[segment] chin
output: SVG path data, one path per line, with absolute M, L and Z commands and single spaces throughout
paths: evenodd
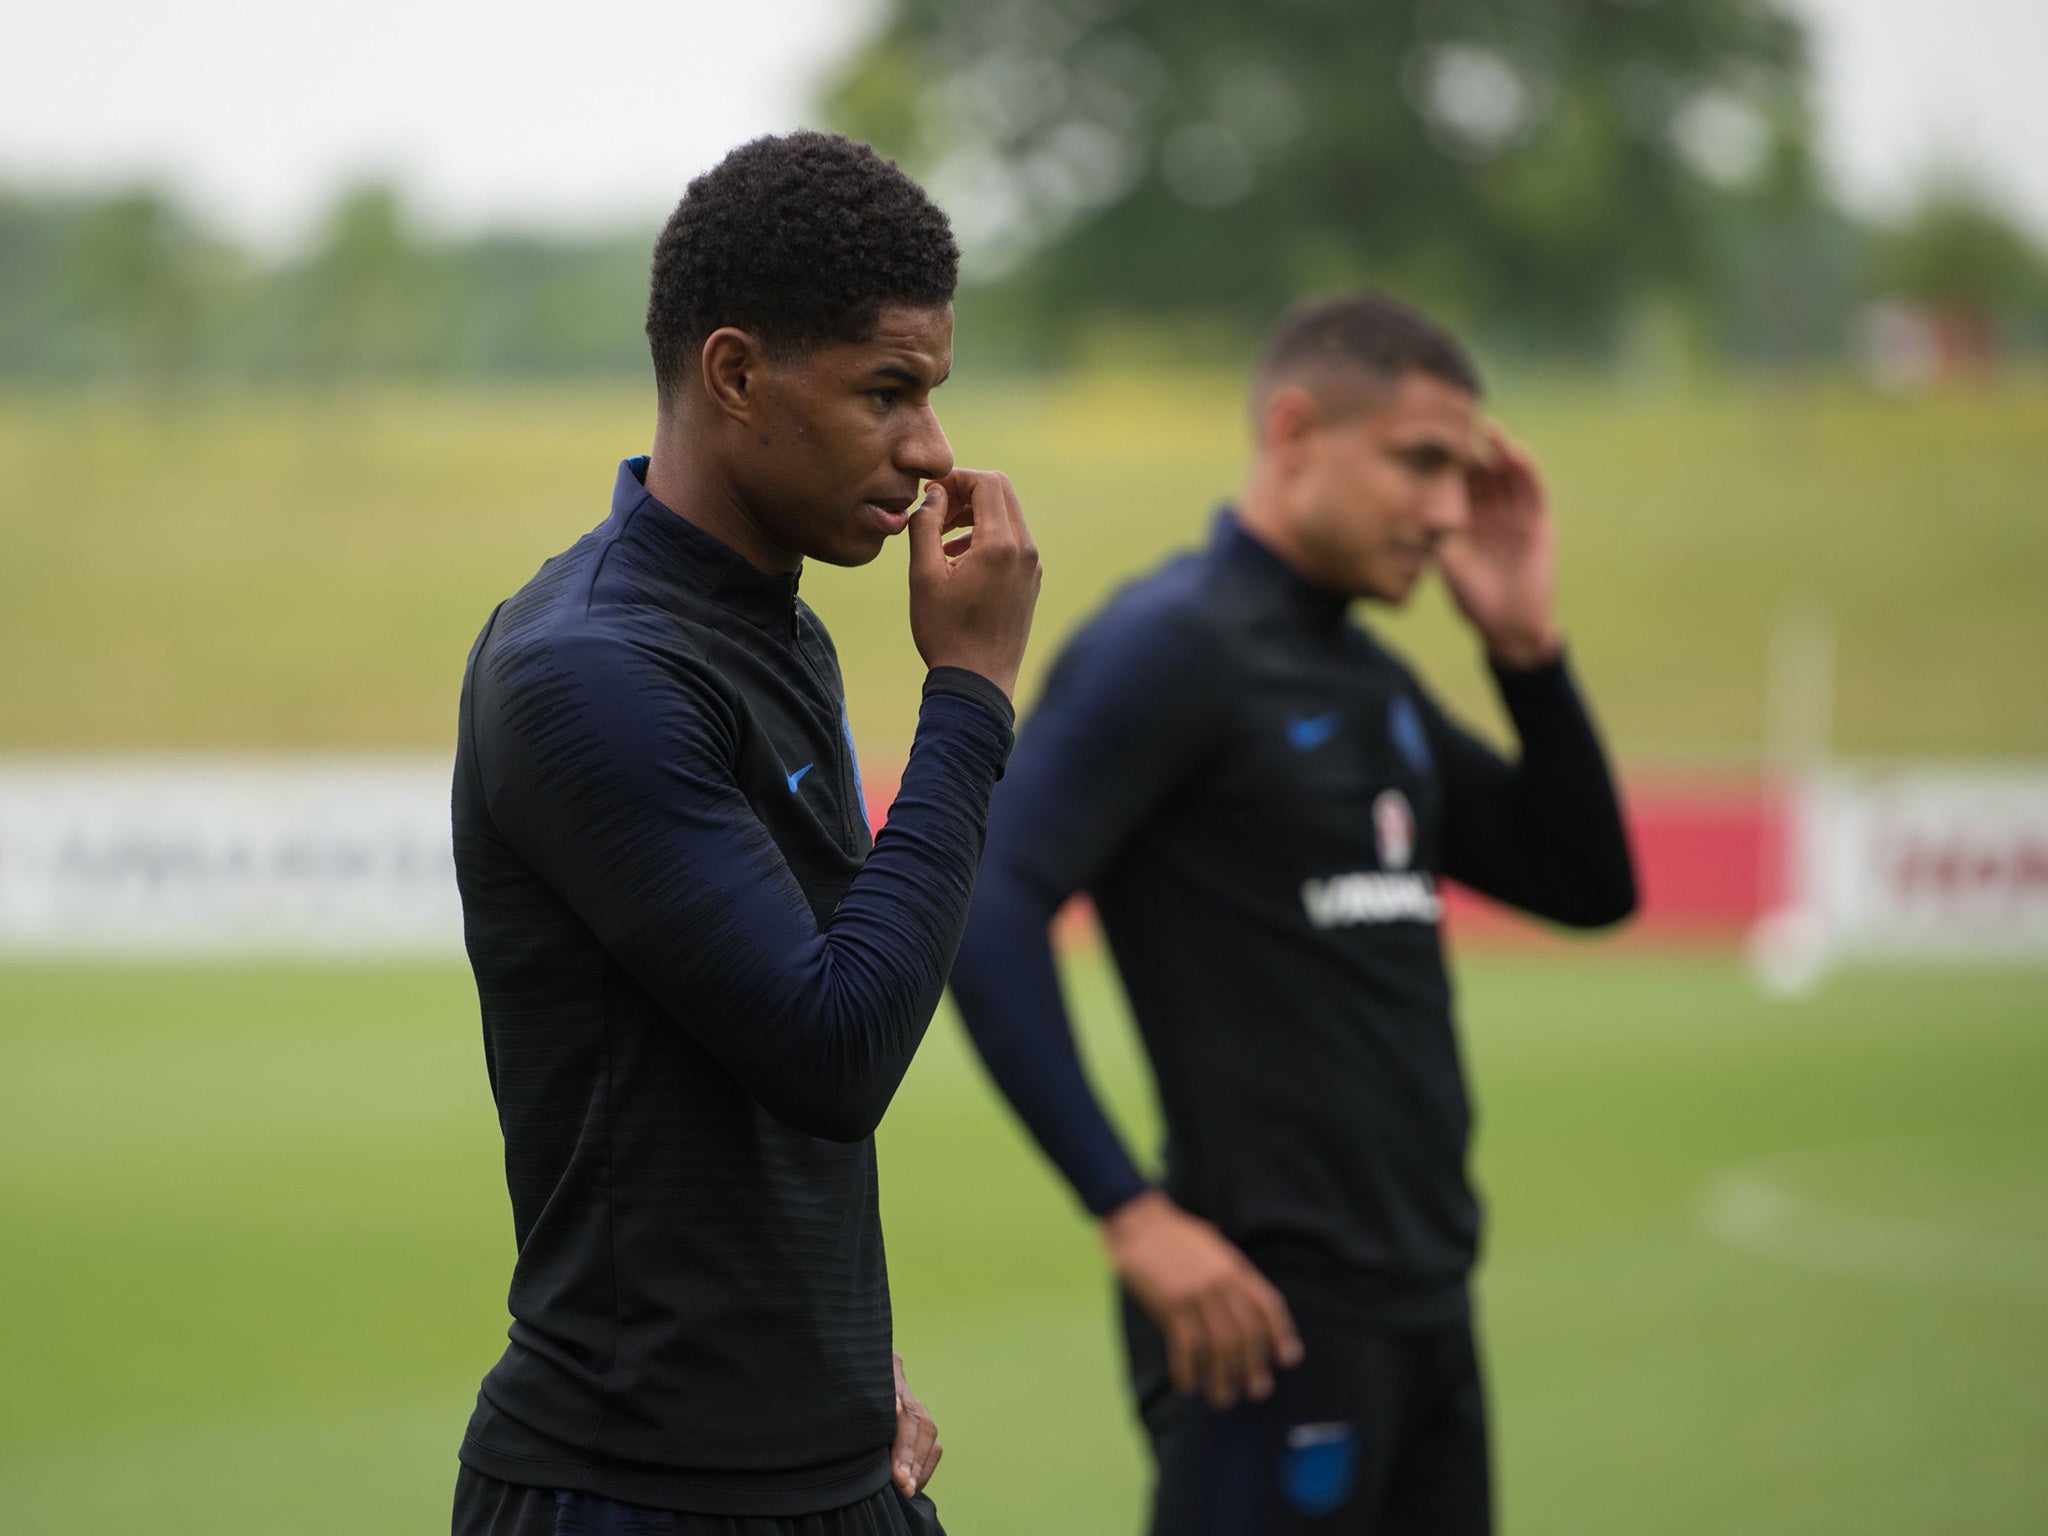
M 1408 577 L 1392 576 L 1379 578 L 1368 575 L 1357 581 L 1354 590 L 1357 596 L 1367 601 L 1380 603 L 1392 607 L 1404 606 L 1413 594 L 1420 576 Z
M 808 558 L 839 568 L 857 568 L 873 562 L 881 553 L 888 540 L 878 534 L 865 537 L 857 535 L 849 538 L 836 547 L 829 549 L 820 549 L 810 552 Z

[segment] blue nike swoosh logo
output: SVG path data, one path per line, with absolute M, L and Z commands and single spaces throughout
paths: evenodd
M 800 780 L 810 771 L 814 764 L 807 764 L 787 776 L 786 780 L 789 791 L 793 794 L 797 791 Z
M 1341 714 L 1335 710 L 1316 716 L 1290 716 L 1286 724 L 1286 734 L 1289 744 L 1298 752 L 1308 752 L 1322 745 L 1333 737 L 1341 722 Z

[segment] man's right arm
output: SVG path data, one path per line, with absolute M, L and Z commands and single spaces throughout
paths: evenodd
M 1112 609 L 1078 635 L 1056 666 L 992 805 L 989 843 L 951 985 L 965 1023 L 997 1086 L 1100 1224 L 1104 1245 L 1121 1279 L 1163 1329 L 1176 1388 L 1202 1388 L 1219 1408 L 1244 1391 L 1262 1397 L 1270 1390 L 1270 1360 L 1293 1364 L 1300 1348 L 1281 1296 L 1217 1230 L 1147 1185 L 1088 1083 L 1060 988 L 1048 927 L 1063 903 L 1094 881 L 1209 750 L 1215 727 L 1216 651 L 1201 628 L 1180 618 Z
M 674 656 L 650 654 L 623 637 L 588 634 L 479 656 L 471 688 L 475 756 L 490 825 L 574 912 L 602 946 L 769 1111 L 798 1131 L 848 1142 L 870 1135 L 901 1079 L 934 1011 L 964 918 L 982 838 L 987 798 L 1011 743 L 1006 699 L 982 678 L 944 668 L 930 674 L 915 742 L 892 820 L 824 924 L 735 779 L 738 726 L 715 681 Z
M 1039 585 L 1038 557 L 1009 484 L 1003 476 L 959 470 L 911 520 L 911 631 L 929 668 L 916 738 L 889 821 L 831 915 L 822 922 L 736 780 L 740 725 L 717 679 L 690 658 L 591 630 L 508 645 L 474 660 L 466 712 L 491 824 L 563 899 L 602 944 L 771 1114 L 804 1133 L 847 1142 L 871 1135 L 899 1084 L 934 1012 L 961 933 L 984 837 L 988 796 L 1011 747 L 1011 696 Z M 941 546 L 942 524 L 972 528 L 971 544 L 949 556 Z

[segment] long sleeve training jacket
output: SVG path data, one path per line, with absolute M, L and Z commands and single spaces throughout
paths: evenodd
M 1404 666 L 1347 617 L 1347 600 L 1308 584 L 1225 514 L 1209 547 L 1129 586 L 1075 636 L 1054 668 L 992 809 L 989 847 L 952 984 L 967 1025 L 997 1084 L 1091 1212 L 1108 1213 L 1146 1183 L 1086 1083 L 1058 987 L 1046 924 L 1069 895 L 1091 893 L 1155 1072 L 1166 1127 L 1165 1188 L 1180 1204 L 1214 1222 L 1276 1278 L 1297 1279 L 1386 1322 L 1433 1322 L 1462 1312 L 1479 1213 L 1465 1170 L 1470 1117 L 1439 933 L 1439 875 L 1565 924 L 1592 926 L 1620 920 L 1635 903 L 1629 851 L 1602 749 L 1562 662 L 1495 676 L 1523 749 L 1510 763 L 1447 718 Z
M 609 517 L 498 608 L 476 643 L 463 684 L 453 798 L 455 856 L 517 1238 L 508 1349 L 484 1380 L 461 1459 L 497 1478 L 705 1514 L 792 1515 L 840 1507 L 883 1487 L 894 1424 L 891 1325 L 871 1136 L 932 1016 L 961 932 L 984 835 L 987 799 L 1012 742 L 1008 701 L 982 677 L 949 668 L 930 673 L 911 756 L 887 827 L 871 845 L 834 649 L 789 576 L 765 574 L 646 494 L 644 458 L 621 466 Z

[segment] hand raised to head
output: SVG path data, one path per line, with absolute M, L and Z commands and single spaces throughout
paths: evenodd
M 1466 527 L 1441 546 L 1436 559 L 1457 607 L 1481 636 L 1493 659 L 1519 669 L 1539 665 L 1555 656 L 1560 644 L 1555 625 L 1556 530 L 1541 477 L 1533 458 L 1494 424 L 1487 424 L 1485 457 L 1465 474 L 1469 511 Z

